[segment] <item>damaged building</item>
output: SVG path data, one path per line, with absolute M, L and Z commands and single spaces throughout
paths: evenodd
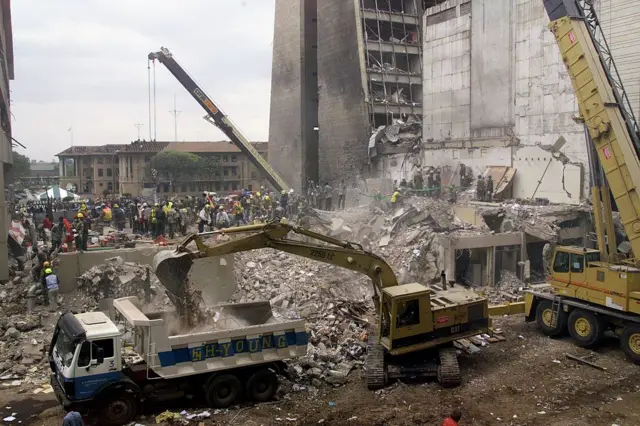
M 326 181 L 372 177 L 410 179 L 418 167 L 439 166 L 444 184 L 459 185 L 461 163 L 474 175 L 500 174 L 505 191 L 501 198 L 546 199 L 553 203 L 578 204 L 589 195 L 589 174 L 583 125 L 575 120 L 578 111 L 571 83 L 552 34 L 547 27 L 549 21 L 541 0 L 525 0 L 515 3 L 508 0 L 357 0 L 353 1 L 277 0 L 273 57 L 269 159 L 292 186 L 301 188 L 307 179 Z M 633 107 L 640 105 L 640 81 L 636 78 L 640 56 L 633 42 L 640 30 L 640 20 L 632 18 L 632 0 L 596 0 L 596 7 Z M 621 24 L 629 31 L 614 31 Z
M 545 199 L 553 203 L 578 204 L 589 196 L 589 173 L 584 128 L 576 119 L 579 114 L 572 86 L 553 36 L 547 26 L 549 22 L 541 0 L 527 0 L 516 3 L 506 0 L 449 0 L 425 10 L 422 21 L 423 30 L 423 98 L 422 143 L 417 151 L 415 141 L 398 153 L 397 142 L 378 138 L 376 150 L 369 149 L 372 156 L 395 149 L 394 154 L 372 158 L 376 174 L 397 180 L 410 179 L 418 167 L 433 166 L 441 167 L 443 183 L 459 186 L 461 164 L 473 171 L 473 175 L 490 175 L 508 191 L 498 198 Z M 608 38 L 619 69 L 633 105 L 638 108 L 639 81 L 636 77 L 640 52 L 632 51 L 633 35 L 640 32 L 638 21 L 625 17 L 625 11 L 632 7 L 629 0 L 602 0 L 596 2 L 605 34 Z M 623 24 L 630 29 L 623 34 L 614 30 L 617 24 Z

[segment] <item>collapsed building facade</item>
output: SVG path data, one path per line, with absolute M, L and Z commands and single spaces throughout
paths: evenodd
M 553 203 L 578 204 L 589 195 L 589 175 L 584 126 L 575 120 L 578 112 L 571 84 L 554 39 L 547 27 L 548 21 L 541 0 L 526 0 L 515 3 L 508 0 L 360 0 L 356 1 L 278 0 L 276 4 L 269 157 L 276 168 L 293 186 L 301 188 L 307 179 L 335 182 L 345 179 L 380 177 L 399 181 L 428 166 L 440 166 L 443 184 L 459 185 L 460 164 L 477 174 L 490 174 L 503 185 L 498 194 L 503 198 L 546 199 Z M 631 0 L 596 0 L 597 10 L 633 107 L 640 107 L 639 55 L 632 40 L 640 33 L 640 20 Z

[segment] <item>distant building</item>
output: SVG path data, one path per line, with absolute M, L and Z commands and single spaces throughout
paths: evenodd
M 30 164 L 30 172 L 28 176 L 19 178 L 22 182 L 35 183 L 49 185 L 56 183 L 58 183 L 59 177 L 59 163 L 38 161 L 32 160 Z
M 142 196 L 145 188 L 156 188 L 159 194 L 197 195 L 205 191 L 216 191 L 227 192 L 245 188 L 254 189 L 267 183 L 260 176 L 258 171 L 235 145 L 227 141 L 215 142 L 157 142 L 135 141 L 129 144 L 113 144 L 98 146 L 73 146 L 56 155 L 60 159 L 59 174 L 60 186 L 84 197 L 93 198 L 103 197 L 106 193 L 135 196 Z M 151 162 L 153 157 L 163 151 L 171 151 L 186 152 L 201 156 L 211 156 L 219 159 L 220 170 L 218 176 L 205 180 L 195 177 L 179 182 L 172 188 L 169 182 L 154 179 L 151 172 Z M 257 142 L 253 145 L 263 157 L 267 157 L 267 142 Z
M 170 143 L 164 150 L 190 153 L 200 156 L 206 156 L 214 158 L 218 164 L 218 170 L 214 171 L 213 179 L 204 179 L 200 177 L 188 178 L 176 183 L 173 189 L 168 182 L 160 182 L 158 188 L 158 194 L 173 193 L 183 195 L 199 195 L 204 191 L 212 191 L 226 193 L 243 189 L 256 190 L 262 185 L 267 185 L 267 181 L 261 177 L 257 169 L 241 151 L 233 143 L 226 141 L 216 142 L 178 142 Z M 268 142 L 253 142 L 254 147 L 266 160 Z

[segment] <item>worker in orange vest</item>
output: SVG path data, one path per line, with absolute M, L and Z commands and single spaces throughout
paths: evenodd
M 462 416 L 461 411 L 458 409 L 454 409 L 451 413 L 449 417 L 445 418 L 443 423 L 442 426 L 458 426 L 458 422 L 459 422 Z

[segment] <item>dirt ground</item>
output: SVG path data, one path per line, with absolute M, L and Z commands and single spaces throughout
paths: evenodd
M 361 370 L 351 374 L 349 384 L 339 388 L 324 387 L 316 396 L 305 390 L 285 394 L 280 401 L 254 406 L 242 406 L 216 413 L 203 425 L 368 425 L 439 425 L 446 414 L 454 407 L 460 408 L 464 416 L 459 425 L 538 425 L 542 426 L 571 425 L 640 425 L 640 368 L 627 362 L 616 338 L 611 338 L 596 352 L 575 347 L 569 338 L 553 340 L 539 334 L 533 324 L 525 324 L 521 316 L 495 319 L 494 326 L 504 330 L 507 341 L 493 344 L 474 356 L 462 355 L 463 385 L 455 389 L 442 389 L 435 383 L 396 383 L 381 391 L 371 392 L 366 389 Z M 57 408 L 50 408 L 29 420 L 21 414 L 22 424 L 50 426 L 61 423 L 61 410 Z M 603 371 L 566 359 L 566 353 L 584 357 L 607 369 Z M 24 404 L 24 398 L 12 401 L 14 396 L 2 392 L 1 404 L 14 407 Z M 141 424 L 156 424 L 152 416 L 137 420 Z M 39 401 L 39 409 L 54 406 L 50 401 Z M 3 415 L 11 410 L 1 409 Z

